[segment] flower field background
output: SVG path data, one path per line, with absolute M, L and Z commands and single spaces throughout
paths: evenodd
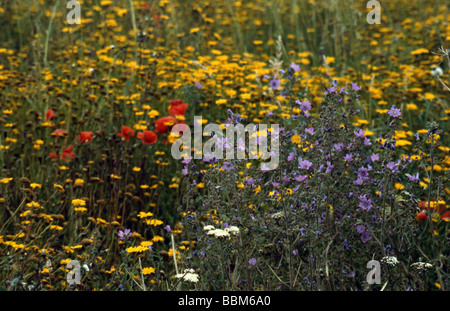
M 450 164 L 448 129 L 449 120 L 450 12 L 446 0 L 382 1 L 381 24 L 367 24 L 366 1 L 346 0 L 239 1 L 229 0 L 81 1 L 81 24 L 68 25 L 66 1 L 0 0 L 0 290 L 380 290 L 448 290 L 450 286 L 449 251 L 450 216 L 448 175 Z M 204 124 L 279 124 L 282 129 L 279 169 L 261 173 L 258 161 L 174 160 L 170 145 L 179 137 L 169 131 L 176 124 L 193 125 L 194 116 L 202 116 Z M 382 262 L 382 284 L 366 284 L 367 262 L 374 259 Z M 73 260 L 81 262 L 81 284 L 72 285 L 67 282 L 67 263 Z

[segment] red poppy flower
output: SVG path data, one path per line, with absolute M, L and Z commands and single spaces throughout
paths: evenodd
M 415 215 L 417 221 L 418 220 L 423 220 L 428 219 L 427 214 L 429 210 L 431 214 L 438 213 L 440 216 L 441 220 L 446 220 L 446 221 L 450 220 L 450 211 L 446 211 L 446 207 L 445 202 L 441 201 L 442 202 L 430 201 L 430 206 L 428 205 L 428 201 L 420 201 L 418 205 L 421 210 L 420 212 Z
M 158 133 L 162 134 L 166 133 L 169 129 L 171 127 L 177 123 L 177 121 L 174 117 L 170 116 L 166 116 L 168 117 L 163 117 L 155 121 L 154 120 L 155 125 L 155 129 Z
M 182 115 L 183 117 L 187 109 L 188 105 L 187 103 L 181 105 L 175 106 L 169 109 L 169 114 L 173 116 L 177 116 Z
M 187 103 L 183 103 L 182 100 L 172 100 L 170 101 L 169 102 L 172 108 L 169 108 L 169 114 L 173 116 L 182 115 L 184 115 L 188 107 L 188 105 Z
M 74 159 L 75 157 L 75 153 L 72 152 L 73 148 L 73 147 L 71 144 L 69 147 L 64 150 L 63 151 L 60 155 L 59 159 L 66 161 L 69 159 Z M 48 156 L 54 159 L 58 160 L 58 154 L 51 152 L 53 153 L 49 153 Z
M 448 219 L 449 221 L 450 219 L 450 211 L 448 211 L 446 212 L 441 215 L 441 219 L 444 220 Z
M 122 132 L 117 134 L 117 135 L 121 137 L 125 137 L 126 141 L 129 141 L 130 137 L 132 137 L 134 136 L 134 132 L 133 129 L 127 126 L 122 126 Z
M 55 114 L 53 110 L 52 109 L 48 109 L 46 113 L 46 121 L 48 121 L 56 116 L 55 115 Z
M 425 211 L 423 210 L 417 213 L 416 214 L 415 216 L 416 220 L 420 221 L 425 220 L 428 218 Z
M 174 100 L 170 100 L 169 102 L 172 107 L 175 106 L 183 104 L 183 101 L 181 99 L 178 99 Z
M 58 160 L 58 155 L 57 154 L 52 152 L 53 153 L 49 153 L 48 156 L 57 160 Z
M 145 130 L 144 132 L 140 132 L 137 134 L 137 138 L 141 139 L 144 143 L 149 144 L 155 144 L 158 138 L 157 134 L 152 131 Z
M 63 151 L 61 155 L 61 159 L 65 161 L 70 158 L 70 159 L 74 159 L 75 157 L 75 153 L 72 152 L 73 148 L 73 147 L 71 144 L 69 147 L 64 150 Z
M 443 213 L 445 210 L 446 209 L 445 204 L 440 202 L 436 203 L 436 201 L 432 200 L 430 202 L 430 206 L 428 206 L 428 201 L 420 201 L 418 205 L 422 210 L 426 209 L 434 212 L 438 211 L 439 213 Z
M 64 129 L 57 129 L 50 135 L 54 136 L 59 137 L 57 138 L 63 137 L 68 134 L 66 130 Z
M 84 131 L 79 134 L 78 139 L 81 143 L 91 142 L 91 141 L 93 137 L 94 133 L 89 131 Z

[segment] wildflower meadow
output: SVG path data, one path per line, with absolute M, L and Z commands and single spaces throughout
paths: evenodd
M 448 181 L 450 165 L 449 129 L 450 99 L 450 12 L 447 0 L 370 1 L 364 0 L 196 0 L 0 0 L 0 291 L 362 291 L 449 291 L 450 285 L 450 187 Z M 269 303 L 256 298 L 249 304 Z

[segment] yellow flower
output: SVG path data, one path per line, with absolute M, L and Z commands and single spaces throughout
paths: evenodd
M 395 183 L 394 187 L 398 190 L 402 190 L 404 187 L 404 185 L 400 183 Z
M 430 53 L 428 52 L 430 51 L 424 48 L 420 48 L 411 52 L 411 55 L 417 55 Z
M 79 207 L 77 206 L 82 207 L 86 205 L 86 204 L 85 200 L 79 199 L 73 199 L 72 202 L 73 205 Z
M 140 212 L 137 216 L 140 218 L 152 217 L 153 215 L 154 214 L 150 212 L 144 213 L 146 212 Z
M 155 236 L 152 238 L 152 242 L 161 242 L 159 241 L 163 242 L 164 240 L 164 238 L 160 236 Z
M 41 185 L 36 183 L 32 183 L 31 182 L 30 187 L 34 189 L 34 188 L 38 187 L 36 188 L 41 188 Z
M 53 187 L 61 192 L 65 192 L 65 190 L 62 185 L 56 184 L 55 183 Z
M 0 179 L 0 183 L 6 184 L 10 182 L 10 181 L 14 179 L 12 178 L 2 178 L 4 179 Z
M 37 202 L 33 201 L 31 202 L 26 204 L 27 207 L 34 208 L 39 208 L 42 206 Z
M 146 224 L 149 225 L 157 226 L 163 224 L 163 221 L 156 219 L 149 219 L 151 220 L 146 220 Z
M 152 267 L 147 267 L 142 269 L 142 273 L 145 275 L 153 274 L 155 271 L 156 270 Z
M 436 98 L 436 96 L 434 94 L 430 93 L 425 93 L 424 96 L 424 98 L 428 100 L 432 100 Z
M 155 110 L 152 110 L 146 114 L 151 118 L 154 118 L 159 115 L 159 112 Z
M 409 110 L 413 111 L 418 109 L 418 106 L 416 104 L 412 103 L 406 105 L 407 109 L 408 110 Z
M 216 100 L 216 105 L 223 105 L 227 103 L 227 100 L 225 99 L 218 99 L 220 100 Z
M 291 138 L 291 142 L 295 144 L 299 144 L 301 143 L 301 139 L 300 135 L 293 135 Z

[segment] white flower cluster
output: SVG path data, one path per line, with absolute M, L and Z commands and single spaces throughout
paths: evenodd
M 203 230 L 206 231 L 214 230 L 215 228 L 215 227 L 211 225 L 208 225 L 204 227 Z
M 198 273 L 197 275 L 193 269 L 185 269 L 183 273 L 175 275 L 176 278 L 181 278 L 186 281 L 194 283 L 198 282 L 199 278 Z
M 431 71 L 431 74 L 434 76 L 442 76 L 443 74 L 443 72 L 442 68 L 438 67 L 433 67 Z
M 220 229 L 212 229 L 214 230 L 209 230 L 207 234 L 209 235 L 213 235 L 218 238 L 227 237 L 231 236 L 230 235 L 227 231 Z
M 225 232 L 226 231 L 231 234 L 234 234 L 235 235 L 239 233 L 239 228 L 235 226 L 231 226 L 227 228 L 225 228 Z
M 432 264 L 428 263 L 420 262 L 416 262 L 411 265 L 411 267 L 415 267 L 418 270 L 422 270 L 426 268 L 432 268 Z
M 280 219 L 284 217 L 284 213 L 282 212 L 278 212 L 276 213 L 271 215 L 272 218 L 275 219 Z
M 392 266 L 396 266 L 399 262 L 395 256 L 385 256 L 387 257 L 383 257 L 381 261 L 387 264 Z
M 231 226 L 224 229 L 215 229 L 215 227 L 211 225 L 208 225 L 203 228 L 207 233 L 209 235 L 213 235 L 218 238 L 230 237 L 230 233 L 231 234 L 235 235 L 239 233 L 239 228 L 234 226 Z

